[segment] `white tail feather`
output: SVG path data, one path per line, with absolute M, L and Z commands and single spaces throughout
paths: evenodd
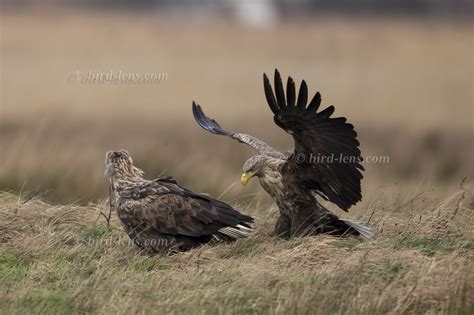
M 361 223 L 356 221 L 345 219 L 341 219 L 341 221 L 343 221 L 358 232 L 359 232 L 360 236 L 365 240 L 369 240 L 373 239 L 374 234 L 372 230 L 372 229 Z
M 234 227 L 225 227 L 218 230 L 219 232 L 235 239 L 242 238 L 244 238 L 250 236 L 253 231 L 253 230 L 249 228 L 239 224 Z

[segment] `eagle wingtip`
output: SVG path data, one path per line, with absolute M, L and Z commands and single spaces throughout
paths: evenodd
M 264 83 L 269 83 L 269 79 L 266 73 L 264 71 L 263 76 Z
M 198 121 L 199 121 L 199 109 L 200 109 L 199 105 L 197 105 L 193 100 L 192 106 L 192 110 L 194 118 Z

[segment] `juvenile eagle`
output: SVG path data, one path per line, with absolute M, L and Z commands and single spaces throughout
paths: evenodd
M 229 241 L 248 236 L 252 231 L 249 224 L 253 222 L 253 218 L 242 214 L 225 203 L 205 195 L 195 193 L 181 186 L 171 176 L 152 180 L 143 179 L 143 171 L 134 166 L 132 159 L 127 151 L 121 150 L 115 152 L 109 151 L 106 155 L 106 170 L 112 190 L 111 200 L 120 221 L 128 235 L 138 247 L 150 253 L 165 253 L 169 251 L 183 251 L 214 240 L 221 241 Z
M 194 102 L 192 107 L 195 120 L 203 128 L 212 133 L 229 137 L 254 148 L 259 153 L 245 162 L 241 179 L 243 185 L 247 184 L 250 178 L 257 176 L 261 185 L 277 204 L 280 214 L 275 227 L 275 234 L 285 238 L 299 235 L 323 233 L 338 235 L 352 234 L 367 239 L 372 237 L 371 230 L 358 222 L 341 219 L 320 204 L 315 196 L 317 194 L 323 198 L 332 202 L 345 211 L 361 199 L 361 183 L 362 175 L 361 154 L 353 125 L 347 123 L 344 117 L 332 118 L 335 107 L 331 106 L 318 112 L 322 97 L 318 91 L 307 106 L 308 88 L 303 79 L 296 99 L 295 84 L 292 78 L 287 79 L 286 96 L 279 71 L 275 69 L 275 95 L 267 75 L 263 75 L 264 89 L 267 102 L 274 115 L 274 122 L 293 137 L 295 145 L 294 151 L 284 154 L 274 149 L 262 141 L 249 135 L 224 129 L 213 119 L 206 116 L 199 105 Z

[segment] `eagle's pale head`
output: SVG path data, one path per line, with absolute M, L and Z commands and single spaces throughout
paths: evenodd
M 122 149 L 118 151 L 108 151 L 106 154 L 105 165 L 106 163 L 106 172 L 108 176 L 111 181 L 115 179 L 125 179 L 133 177 L 137 178 L 141 178 L 143 175 L 143 171 L 137 168 L 133 165 L 133 161 L 129 153 L 125 150 Z
M 241 178 L 241 184 L 246 185 L 251 178 L 255 176 L 261 178 L 270 177 L 274 177 L 274 175 L 282 161 L 282 160 L 266 156 L 260 155 L 255 155 L 248 159 L 245 163 L 243 167 Z

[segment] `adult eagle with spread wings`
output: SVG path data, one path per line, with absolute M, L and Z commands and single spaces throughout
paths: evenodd
M 316 199 L 316 195 L 332 202 L 345 211 L 361 200 L 361 183 L 363 167 L 360 163 L 362 160 L 356 133 L 352 124 L 347 123 L 344 117 L 331 117 L 335 109 L 333 105 L 319 111 L 321 96 L 318 91 L 308 104 L 308 90 L 306 82 L 302 81 L 297 98 L 295 83 L 289 76 L 286 87 L 286 97 L 280 73 L 275 69 L 274 85 L 275 95 L 267 75 L 263 76 L 265 96 L 269 106 L 274 115 L 274 122 L 294 138 L 295 147 L 293 151 L 286 154 L 279 152 L 262 141 L 249 135 L 224 129 L 214 120 L 205 115 L 201 107 L 194 102 L 192 106 L 194 117 L 201 127 L 212 133 L 229 137 L 254 148 L 259 153 L 245 162 L 241 181 L 245 186 L 251 177 L 258 176 L 261 185 L 277 204 L 280 214 L 275 227 L 275 234 L 285 238 L 309 234 L 328 233 L 336 235 L 353 234 L 369 240 L 372 236 L 371 229 L 355 221 L 341 219 L 327 209 Z
M 253 222 L 253 218 L 242 214 L 227 204 L 206 195 L 195 193 L 181 186 L 171 176 L 152 180 L 143 179 L 143 171 L 133 165 L 133 161 L 128 152 L 124 150 L 106 152 L 106 171 L 110 182 L 111 192 L 111 203 L 115 209 L 119 219 L 128 235 L 138 247 L 151 254 L 156 253 L 166 253 L 172 251 L 183 251 L 214 240 L 226 242 L 251 235 L 252 230 L 249 224 Z

